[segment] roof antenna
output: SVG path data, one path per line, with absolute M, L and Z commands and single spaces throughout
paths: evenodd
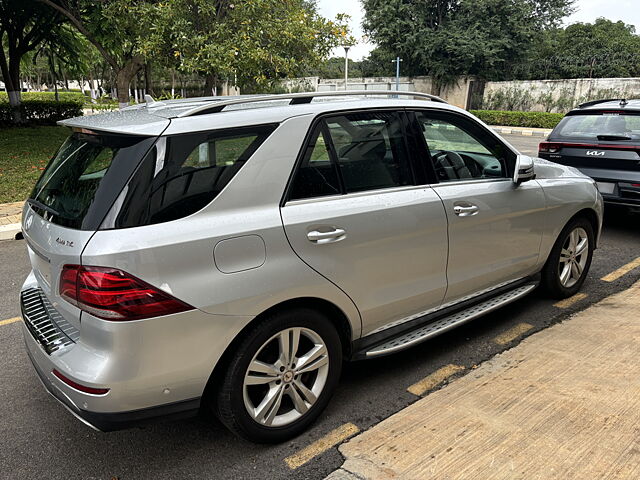
M 151 95 L 145 93 L 144 98 L 147 107 L 152 105 L 156 102 Z
M 625 106 L 629 103 L 628 102 L 626 99 L 621 99 L 620 102 L 620 106 L 624 107 Z

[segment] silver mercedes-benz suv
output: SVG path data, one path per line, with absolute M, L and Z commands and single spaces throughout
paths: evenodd
M 522 297 L 541 284 L 554 298 L 572 296 L 584 282 L 602 224 L 602 199 L 593 181 L 573 168 L 523 156 L 475 117 L 428 94 L 374 91 L 208 98 L 153 102 L 119 112 L 65 120 L 71 134 L 47 166 L 23 209 L 23 229 L 33 270 L 20 291 L 27 351 L 45 387 L 72 413 L 89 425 L 106 432 L 160 416 L 184 416 L 209 407 L 233 432 L 257 442 L 278 442 L 300 433 L 322 412 L 338 382 L 343 361 L 381 356 L 407 348 Z

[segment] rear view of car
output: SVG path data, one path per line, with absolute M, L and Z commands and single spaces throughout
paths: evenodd
M 539 157 L 561 164 L 575 167 L 595 180 L 606 203 L 640 208 L 640 100 L 603 100 L 585 103 L 568 113 L 539 147 Z

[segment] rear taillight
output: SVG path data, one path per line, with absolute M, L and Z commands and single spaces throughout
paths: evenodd
M 141 319 L 177 313 L 195 308 L 127 273 L 115 268 L 105 267 L 70 265 L 65 265 L 61 272 L 59 288 L 60 296 L 79 308 L 97 317 L 114 321 L 124 321 Z
M 53 369 L 52 374 L 54 375 L 64 383 L 76 390 L 86 393 L 94 395 L 103 395 L 109 392 L 109 388 L 99 388 L 89 387 L 78 383 L 70 379 L 58 371 L 59 370 Z
M 541 142 L 539 145 L 539 153 L 556 153 L 560 151 L 562 147 L 562 143 L 546 142 Z

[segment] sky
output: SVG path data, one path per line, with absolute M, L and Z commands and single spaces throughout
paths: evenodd
M 577 22 L 592 22 L 599 17 L 604 17 L 614 21 L 621 20 L 636 27 L 636 33 L 640 33 L 640 9 L 638 5 L 639 0 L 577 0 L 575 4 L 576 12 L 565 20 L 565 25 Z M 350 22 L 352 33 L 358 40 L 358 44 L 350 49 L 349 58 L 359 60 L 366 56 L 375 47 L 363 40 L 363 32 L 361 26 L 363 15 L 362 7 L 359 0 L 318 0 L 319 11 L 324 17 L 333 18 L 339 13 L 345 13 L 351 16 Z M 344 51 L 341 47 L 333 51 L 334 56 L 344 56 Z

